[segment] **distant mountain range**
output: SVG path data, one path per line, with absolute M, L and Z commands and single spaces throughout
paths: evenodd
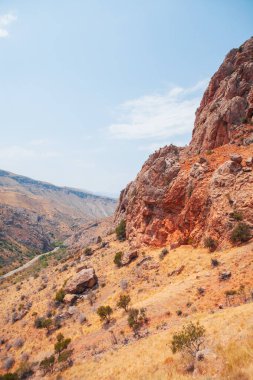
M 46 251 L 52 248 L 55 241 L 64 240 L 70 236 L 79 227 L 84 224 L 92 222 L 96 222 L 110 215 L 114 212 L 116 204 L 116 200 L 111 198 L 93 194 L 83 190 L 65 187 L 56 186 L 46 182 L 39 181 L 23 176 L 5 171 L 0 169 L 0 265 L 5 266 L 13 263 L 17 260 L 25 260 L 26 255 L 31 255 L 31 251 L 36 252 Z

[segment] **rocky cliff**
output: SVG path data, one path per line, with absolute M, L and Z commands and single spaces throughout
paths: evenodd
M 174 245 L 189 243 L 197 245 L 203 243 L 206 238 L 212 238 L 221 246 L 228 245 L 231 239 L 231 233 L 241 219 L 251 231 L 253 224 L 253 101 L 253 37 L 237 49 L 231 50 L 218 70 L 211 80 L 197 111 L 192 140 L 187 148 L 178 148 L 172 145 L 164 147 L 152 154 L 143 166 L 136 179 L 125 188 L 121 193 L 119 205 L 116 212 L 116 221 L 125 218 L 127 223 L 127 237 L 133 245 L 149 244 L 156 246 L 162 246 L 170 243 Z

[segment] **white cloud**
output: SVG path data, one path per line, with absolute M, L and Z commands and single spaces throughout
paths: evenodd
M 15 21 L 16 21 L 17 17 L 14 14 L 10 13 L 6 13 L 8 14 L 0 15 L 0 38 L 4 38 L 9 36 L 9 33 L 8 28 L 11 23 Z
M 119 106 L 118 121 L 108 127 L 110 135 L 114 138 L 121 139 L 138 139 L 171 138 L 189 133 L 193 127 L 195 112 L 199 105 L 202 94 L 207 85 L 208 80 L 203 80 L 190 88 L 174 87 L 165 93 L 143 96 L 139 98 L 127 101 Z
M 29 158 L 36 159 L 36 158 L 40 159 L 44 159 L 51 158 L 59 157 L 59 153 L 54 151 L 47 151 L 43 149 L 35 149 L 13 145 L 14 146 L 2 147 L 0 150 L 0 159 L 4 160 L 6 159 L 10 160 L 14 160 L 18 159 L 19 160 Z

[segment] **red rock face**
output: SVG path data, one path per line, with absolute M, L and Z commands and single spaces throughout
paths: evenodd
M 229 52 L 221 66 L 212 78 L 206 91 L 202 99 L 200 106 L 197 110 L 193 133 L 193 137 L 190 146 L 190 151 L 196 153 L 215 148 L 222 145 L 239 140 L 241 137 L 246 138 L 250 132 L 245 126 L 246 121 L 250 122 L 253 115 L 253 37 L 247 41 L 238 49 L 233 49 Z
M 188 148 L 178 148 L 172 145 L 164 147 L 152 154 L 143 166 L 135 181 L 131 182 L 121 194 L 118 208 L 116 212 L 116 221 L 126 218 L 127 236 L 132 245 L 137 247 L 143 244 L 158 246 L 163 246 L 169 243 L 176 245 L 189 242 L 197 245 L 203 242 L 205 237 L 213 237 L 222 245 L 229 244 L 231 232 L 237 221 L 232 218 L 234 210 L 243 215 L 244 222 L 253 227 L 253 175 L 251 161 L 253 151 L 253 37 L 238 49 L 234 49 L 228 54 L 220 68 L 211 80 L 197 111 L 192 140 Z

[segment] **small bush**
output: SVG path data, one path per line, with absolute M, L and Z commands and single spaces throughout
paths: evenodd
M 58 362 L 61 363 L 59 362 L 64 362 L 68 360 L 71 356 L 72 354 L 72 350 L 66 350 L 62 352 L 61 352 L 58 357 Z
M 126 222 L 125 220 L 121 220 L 121 221 L 118 226 L 117 226 L 115 231 L 116 233 L 117 239 L 120 241 L 125 241 L 126 239 Z
M 55 301 L 62 303 L 63 303 L 64 299 L 65 293 L 64 289 L 60 288 L 62 289 L 58 290 L 55 296 Z
M 8 374 L 0 375 L 0 380 L 18 380 L 18 375 L 15 373 L 6 373 Z
M 177 310 L 176 312 L 177 316 L 182 316 L 182 310 Z
M 167 248 L 163 248 L 160 254 L 159 255 L 160 260 L 163 260 L 164 258 L 169 252 Z
M 39 317 L 35 319 L 34 326 L 39 329 L 44 328 L 45 328 L 49 331 L 50 328 L 53 322 L 51 318 Z
M 117 304 L 117 307 L 124 309 L 127 313 L 128 310 L 128 307 L 131 299 L 129 295 L 120 295 L 120 298 Z
M 217 267 L 219 265 L 219 261 L 217 259 L 213 259 L 212 257 L 211 262 L 212 267 Z
M 57 341 L 54 346 L 55 350 L 56 351 L 54 352 L 59 354 L 67 348 L 71 341 L 71 339 L 69 338 L 64 339 L 63 333 L 62 335 L 61 333 L 57 335 Z
M 97 314 L 99 315 L 100 319 L 106 321 L 108 323 L 109 323 L 111 319 L 111 315 L 113 312 L 112 308 L 111 307 L 107 305 L 108 306 L 100 306 L 97 310 Z
M 132 308 L 134 309 L 130 309 L 128 313 L 128 325 L 133 329 L 134 333 L 137 333 L 140 328 L 141 328 L 143 324 L 147 322 L 146 311 L 144 308 L 140 309 L 141 310 L 137 309 Z
M 174 335 L 172 340 L 171 347 L 173 353 L 175 353 L 179 351 L 184 351 L 191 355 L 194 358 L 196 358 L 196 354 L 200 349 L 204 342 L 205 332 L 205 328 L 198 323 L 194 325 L 191 321 L 187 326 L 184 326 L 182 330 Z
M 17 371 L 18 377 L 19 380 L 27 379 L 28 378 L 32 376 L 34 372 L 33 373 L 32 365 L 27 362 L 22 362 L 20 366 Z
M 52 355 L 48 357 L 47 357 L 40 362 L 40 367 L 43 371 L 45 374 L 49 372 L 52 372 L 55 361 L 55 357 L 56 356 Z
M 239 212 L 239 211 L 235 211 L 230 214 L 233 219 L 237 221 L 241 221 L 243 220 L 243 216 L 242 213 Z
M 84 255 L 87 256 L 91 256 L 93 254 L 93 250 L 89 247 L 86 247 L 84 251 Z
M 211 237 L 207 237 L 206 239 L 205 237 L 204 244 L 205 248 L 208 248 L 210 252 L 214 252 L 216 250 L 217 246 L 218 245 L 216 240 Z
M 247 242 L 251 237 L 250 227 L 247 224 L 243 223 L 239 223 L 233 230 L 231 234 L 231 241 L 234 243 L 240 243 Z
M 98 236 L 97 239 L 97 244 L 98 244 L 102 243 L 102 239 L 101 236 Z
M 114 263 L 117 267 L 121 267 L 122 265 L 122 257 L 123 253 L 121 252 L 117 252 L 115 255 L 114 259 Z
M 231 296 L 233 296 L 237 294 L 237 291 L 235 290 L 227 290 L 226 292 L 225 290 L 225 295 L 226 297 Z

